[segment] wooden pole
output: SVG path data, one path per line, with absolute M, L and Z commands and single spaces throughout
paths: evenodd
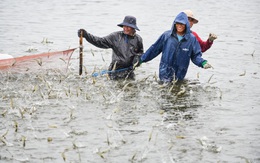
M 83 59 L 83 31 L 81 31 L 81 33 L 79 43 L 80 44 L 79 49 L 79 75 L 82 75 Z

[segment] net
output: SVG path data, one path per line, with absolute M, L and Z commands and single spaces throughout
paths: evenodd
M 40 68 L 63 68 L 67 69 L 70 61 L 70 59 L 73 53 L 76 48 L 72 48 L 74 49 L 70 49 L 62 51 L 50 52 L 38 54 L 22 56 L 20 57 L 4 59 L 0 59 L 0 70 L 9 70 L 21 72 L 20 71 L 36 70 Z

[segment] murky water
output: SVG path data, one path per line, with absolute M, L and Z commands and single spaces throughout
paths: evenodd
M 210 32 L 216 33 L 218 37 L 211 49 L 203 55 L 215 68 L 210 70 L 203 70 L 191 64 L 186 81 L 173 86 L 157 85 L 158 67 L 160 57 L 136 69 L 136 81 L 109 81 L 105 76 L 93 78 L 89 75 L 95 70 L 106 68 L 110 64 L 111 50 L 104 50 L 96 48 L 84 41 L 84 62 L 85 70 L 83 76 L 78 76 L 78 51 L 74 52 L 69 71 L 65 72 L 58 69 L 47 69 L 43 67 L 38 71 L 15 73 L 4 71 L 0 72 L 0 162 L 134 162 L 260 162 L 260 116 L 259 105 L 260 54 L 259 7 L 260 3 L 256 0 L 246 1 L 207 1 L 203 0 L 195 2 L 185 1 L 156 0 L 152 1 L 145 0 L 139 1 L 85 1 L 81 0 L 69 1 L 36 1 L 20 0 L 13 1 L 1 0 L 0 5 L 0 53 L 7 53 L 15 56 L 19 56 L 50 51 L 64 50 L 78 45 L 77 29 L 83 28 L 96 35 L 103 36 L 120 29 L 116 24 L 121 23 L 125 15 L 133 15 L 137 17 L 138 27 L 142 30 L 138 33 L 143 37 L 145 50 L 160 36 L 163 31 L 170 29 L 174 17 L 181 11 L 188 8 L 194 11 L 200 22 L 192 28 L 205 40 Z

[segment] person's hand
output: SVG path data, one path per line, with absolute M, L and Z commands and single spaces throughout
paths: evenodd
M 135 56 L 132 63 L 133 63 L 133 68 L 139 67 L 142 63 L 141 59 L 139 58 L 142 56 Z
M 213 68 L 209 63 L 207 63 L 203 65 L 203 67 L 204 69 Z
M 210 32 L 208 40 L 209 39 L 212 43 L 216 38 L 217 40 L 217 35 L 216 35 L 212 33 L 211 34 Z
M 79 29 L 78 32 L 78 37 L 82 36 L 81 35 L 81 31 L 82 31 L 82 35 L 85 39 L 87 34 L 86 30 L 82 29 Z

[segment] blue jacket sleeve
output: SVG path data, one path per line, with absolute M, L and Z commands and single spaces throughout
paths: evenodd
M 163 33 L 154 44 L 142 55 L 141 60 L 143 62 L 147 62 L 151 60 L 156 57 L 162 52 L 163 46 L 165 36 Z
M 203 67 L 202 64 L 202 63 L 207 60 L 205 60 L 202 58 L 202 54 L 201 49 L 199 43 L 196 39 L 194 39 L 192 44 L 193 46 L 193 51 L 191 57 L 192 62 L 199 67 Z

